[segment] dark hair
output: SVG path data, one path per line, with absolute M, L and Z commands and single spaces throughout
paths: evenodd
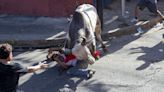
M 10 53 L 11 51 L 12 53 L 12 46 L 10 44 L 4 43 L 6 44 L 1 44 L 0 47 L 0 59 L 7 59 L 9 57 Z

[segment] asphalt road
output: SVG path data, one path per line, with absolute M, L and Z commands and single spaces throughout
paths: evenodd
M 164 29 L 156 30 L 155 27 L 142 35 L 138 36 L 131 35 L 127 36 L 122 36 L 124 37 L 114 39 L 111 41 L 106 43 L 109 47 L 109 54 L 102 54 L 102 57 L 92 66 L 89 67 L 96 70 L 96 72 L 92 79 L 87 80 L 80 78 L 66 75 L 66 74 L 59 75 L 56 64 L 55 62 L 50 63 L 50 67 L 48 69 L 29 74 L 24 75 L 20 78 L 19 85 L 19 89 L 23 92 L 56 92 L 66 84 L 70 85 L 70 89 L 71 88 L 77 92 L 164 92 L 164 78 L 163 80 L 164 72 L 164 44 L 160 41 L 162 41 L 162 34 L 164 34 Z M 24 66 L 33 65 L 37 63 L 46 59 L 47 50 L 33 50 L 35 51 L 19 52 L 14 52 L 14 60 L 23 64 Z

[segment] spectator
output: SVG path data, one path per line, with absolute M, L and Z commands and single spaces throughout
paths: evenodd
M 16 92 L 17 87 L 18 85 L 18 81 L 21 73 L 22 74 L 34 72 L 40 69 L 46 68 L 47 66 L 47 64 L 44 64 L 42 63 L 35 66 L 28 67 L 24 67 L 20 64 L 18 63 L 12 62 L 13 57 L 12 52 L 12 46 L 9 44 L 1 44 L 0 47 L 0 92 Z
M 163 20 L 164 17 L 160 11 L 158 10 L 157 5 L 157 0 L 139 0 L 139 1 L 136 6 L 135 9 L 134 14 L 135 18 L 131 20 L 133 22 L 138 21 L 139 17 L 139 10 L 141 10 L 141 11 L 145 9 L 147 7 L 149 11 L 153 13 L 158 16 L 160 16 Z

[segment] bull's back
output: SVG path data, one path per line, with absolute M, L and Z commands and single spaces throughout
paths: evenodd
M 94 33 L 95 31 L 95 30 L 97 22 L 98 17 L 96 8 L 93 6 L 89 4 L 83 4 L 79 6 L 78 6 L 76 10 L 76 11 L 81 13 L 90 31 L 91 29 Z

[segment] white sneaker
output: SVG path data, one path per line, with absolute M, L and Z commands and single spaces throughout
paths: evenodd
M 140 26 L 138 29 L 137 27 L 137 33 L 134 34 L 134 36 L 138 36 L 142 34 L 143 32 L 144 34 L 144 32 Z
M 139 19 L 134 18 L 132 18 L 130 22 L 134 23 L 139 21 L 137 20 Z

